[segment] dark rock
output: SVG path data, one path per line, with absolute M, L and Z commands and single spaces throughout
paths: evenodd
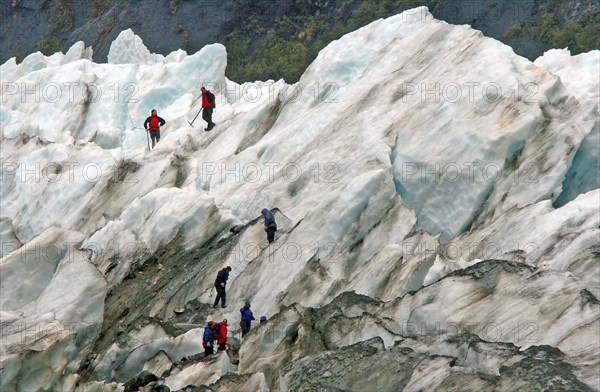
M 207 44 L 226 41 L 234 33 L 249 34 L 245 30 L 256 23 L 262 27 L 258 30 L 254 29 L 249 33 L 253 44 L 232 54 L 231 60 L 239 67 L 243 58 L 255 58 L 265 46 L 261 45 L 270 34 L 277 34 L 284 39 L 298 35 L 304 20 L 315 20 L 317 15 L 327 15 L 332 27 L 336 24 L 356 23 L 352 11 L 368 1 L 351 1 L 331 2 L 303 1 L 301 7 L 295 6 L 300 1 L 264 2 L 258 7 L 253 2 L 225 0 L 210 2 L 202 2 L 163 0 L 149 0 L 142 2 L 130 2 L 111 0 L 101 1 L 108 6 L 98 15 L 91 15 L 92 0 L 81 0 L 67 3 L 71 13 L 72 28 L 65 31 L 55 31 L 49 32 L 53 9 L 51 2 L 23 0 L 13 2 L 7 1 L 0 3 L 0 17 L 3 22 L 0 28 L 0 64 L 14 56 L 20 61 L 27 55 L 36 51 L 39 42 L 51 33 L 62 42 L 62 50 L 66 51 L 73 43 L 81 40 L 94 49 L 93 57 L 96 62 L 105 62 L 112 42 L 122 30 L 130 28 L 142 38 L 150 51 L 165 54 L 181 48 L 193 54 Z M 532 60 L 538 57 L 550 47 L 548 43 L 526 31 L 525 27 L 532 23 L 541 23 L 543 15 L 549 13 L 562 24 L 568 20 L 577 22 L 584 19 L 585 14 L 594 15 L 598 13 L 597 1 L 562 0 L 558 8 L 555 0 L 524 0 L 517 2 L 498 0 L 441 0 L 420 3 L 430 5 L 432 14 L 437 18 L 455 24 L 469 24 L 487 35 L 501 40 L 514 48 L 515 52 Z M 382 16 L 390 16 L 418 4 L 412 2 L 400 3 L 398 7 L 392 7 Z M 260 80 L 283 78 L 294 83 L 285 75 L 269 75 L 268 66 Z M 326 28 L 321 35 L 317 35 L 312 39 L 318 41 L 332 33 Z M 285 23 L 290 20 L 298 21 L 300 25 Z M 317 53 L 312 46 L 308 45 L 312 52 Z M 308 56 L 307 63 L 315 57 Z
M 161 382 L 163 381 L 159 381 L 155 382 L 152 382 L 148 384 L 147 384 L 145 389 L 146 391 L 159 392 L 170 392 L 170 388 L 166 385 Z
M 248 389 L 248 383 L 253 375 L 251 374 L 243 374 L 227 373 L 218 380 L 213 384 L 211 384 L 211 387 L 220 392 L 234 392 L 246 390 L 258 390 L 256 389 Z
M 239 364 L 239 350 L 241 346 L 242 342 L 238 339 L 232 336 L 228 338 L 228 348 L 226 352 L 230 359 L 230 362 L 235 365 Z
M 215 392 L 215 390 L 205 385 L 197 386 L 193 385 L 189 385 L 179 390 L 173 392 Z
M 154 381 L 157 381 L 159 378 L 155 375 L 147 371 L 143 371 L 134 378 L 126 382 L 124 386 L 124 392 L 134 392 L 139 390 L 139 388 L 145 386 Z
M 500 368 L 501 379 L 499 383 L 500 385 L 500 390 L 506 390 L 551 391 L 589 391 L 593 390 L 575 377 L 571 372 L 571 367 L 555 356 L 558 349 L 553 348 L 550 350 L 543 348 L 533 350 L 538 354 L 543 354 L 544 359 L 533 357 L 526 358 L 516 363 L 509 367 L 504 367 Z
M 174 309 L 173 312 L 178 315 L 183 314 L 185 312 L 185 308 L 176 308 L 178 309 Z
M 410 379 L 414 368 L 424 357 L 410 349 L 395 347 L 388 351 L 382 350 L 383 342 L 380 338 L 374 338 L 369 340 L 339 349 L 307 357 L 289 364 L 281 369 L 280 385 L 284 385 L 289 390 L 335 390 L 344 391 L 349 390 L 402 391 Z

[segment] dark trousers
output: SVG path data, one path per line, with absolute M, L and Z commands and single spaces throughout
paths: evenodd
M 208 356 L 214 353 L 214 348 L 211 344 L 210 346 L 205 346 L 204 348 L 205 352 L 205 356 Z
M 202 113 L 202 118 L 206 121 L 209 126 L 212 124 L 213 124 L 212 119 L 213 108 L 203 108 Z
M 240 323 L 241 328 L 242 332 L 242 337 L 243 337 L 250 331 L 251 327 L 251 321 L 246 321 L 242 320 Z
M 215 287 L 217 292 L 217 295 L 213 305 L 213 308 L 217 306 L 219 302 L 220 299 L 221 301 L 222 307 L 226 307 L 226 292 L 225 287 L 220 286 L 219 284 L 215 283 Z
M 267 238 L 269 243 L 271 243 L 274 241 L 276 229 L 272 228 L 268 228 L 267 231 Z

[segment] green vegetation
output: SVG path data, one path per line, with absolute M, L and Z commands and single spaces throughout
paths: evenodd
M 185 29 L 179 22 L 175 22 L 173 26 L 173 31 L 178 34 L 184 33 Z
M 115 0 L 93 0 L 90 9 L 89 18 L 92 19 L 102 15 L 102 14 L 108 10 L 115 4 Z
M 344 35 L 378 19 L 388 17 L 417 6 L 426 5 L 436 16 L 436 7 L 446 0 L 233 0 L 230 8 L 233 12 L 222 16 L 229 18 L 218 30 L 209 32 L 210 38 L 225 45 L 228 53 L 228 65 L 226 73 L 229 78 L 238 82 L 283 78 L 290 83 L 296 82 L 321 49 Z M 569 47 L 574 54 L 600 48 L 600 8 L 591 1 L 567 0 L 540 0 L 535 3 L 525 23 L 505 27 L 503 36 L 497 38 L 507 41 L 517 37 L 515 51 L 530 58 L 532 51 L 519 52 L 519 45 L 527 47 L 534 37 L 536 47 Z M 81 3 L 73 0 L 53 0 L 46 2 L 49 22 L 46 36 L 9 44 L 7 52 L 18 57 L 20 52 L 28 53 L 37 42 L 38 49 L 47 54 L 60 50 L 74 28 L 73 11 L 81 12 Z M 161 14 L 161 26 L 167 26 L 161 38 L 171 45 L 181 47 L 189 53 L 199 50 L 206 41 L 193 35 L 199 29 L 191 28 L 190 15 L 176 15 L 178 8 L 185 4 L 193 11 L 203 3 L 190 0 L 171 0 L 165 4 L 172 11 Z M 130 0 L 88 0 L 87 5 L 88 20 L 100 17 L 113 7 L 118 6 L 124 9 L 135 8 L 138 3 Z M 116 26 L 120 20 L 109 18 L 105 21 L 107 30 Z M 6 22 L 6 30 L 15 30 L 11 19 Z
M 189 0 L 171 0 L 170 3 L 170 11 L 172 15 L 175 15 L 177 12 L 178 8 L 181 3 L 187 1 L 191 1 Z M 204 1 L 206 0 L 202 0 Z
M 63 43 L 60 39 L 52 35 L 50 35 L 39 41 L 37 45 L 39 50 L 45 55 L 50 55 L 61 50 Z
M 562 48 L 569 47 L 574 55 L 594 49 L 600 48 L 600 13 L 593 13 L 589 10 L 582 14 L 581 18 L 577 21 L 569 20 L 561 24 L 553 11 L 545 11 L 540 20 L 527 26 L 526 30 L 534 36 L 540 37 L 551 47 Z
M 10 43 L 9 48 L 9 57 L 16 57 L 17 61 L 20 61 L 26 54 L 22 49 L 20 40 L 16 40 L 16 41 Z
M 396 14 L 419 5 L 426 5 L 432 10 L 440 0 L 344 0 L 340 1 L 302 0 L 291 1 L 289 16 L 285 15 L 275 16 L 274 21 L 264 21 L 264 15 L 275 14 L 277 10 L 270 1 L 238 1 L 238 15 L 243 15 L 233 22 L 234 29 L 224 37 L 224 43 L 228 51 L 228 62 L 227 75 L 231 80 L 240 81 L 274 79 L 284 78 L 288 82 L 294 82 L 298 80 L 306 68 L 323 48 L 332 41 L 375 20 Z
M 183 38 L 183 43 L 181 47 L 181 49 L 186 50 L 184 51 L 189 52 L 193 51 L 190 44 L 190 34 L 188 30 L 178 22 L 175 22 L 173 26 L 173 31 L 177 34 L 181 34 Z
M 49 29 L 49 33 L 60 32 L 66 32 L 70 31 L 73 27 L 73 23 L 71 6 L 72 0 L 54 0 L 51 4 L 50 14 Z
M 549 47 L 560 48 L 569 47 L 572 54 L 577 54 L 600 48 L 600 12 L 597 6 L 590 5 L 581 7 L 581 5 L 571 1 L 559 0 L 548 0 L 540 3 L 536 13 L 541 16 L 508 31 L 502 35 L 501 39 L 508 39 L 525 34 L 529 34 L 540 39 Z

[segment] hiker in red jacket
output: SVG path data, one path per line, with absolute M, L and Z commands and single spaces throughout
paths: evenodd
M 165 120 L 158 116 L 156 109 L 152 109 L 151 114 L 144 122 L 144 127 L 148 133 L 149 132 L 152 139 L 152 148 L 154 148 L 156 143 L 160 140 L 160 126 L 162 126 L 166 123 Z
M 212 114 L 215 107 L 215 95 L 204 87 L 201 87 L 202 101 L 202 112 L 203 110 L 202 118 L 208 123 L 207 128 L 203 129 L 206 131 L 210 131 L 216 124 L 212 120 Z
M 227 319 L 225 319 L 221 322 L 219 334 L 217 337 L 218 349 L 218 351 L 225 351 L 228 340 L 227 339 Z

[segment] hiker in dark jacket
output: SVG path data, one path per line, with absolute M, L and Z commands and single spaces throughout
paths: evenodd
M 275 219 L 273 215 L 268 209 L 264 208 L 261 212 L 261 213 L 264 217 L 264 226 L 265 230 L 267 233 L 267 237 L 269 244 L 273 242 L 274 241 L 275 233 L 277 230 L 277 225 L 275 221 Z
M 166 121 L 157 115 L 156 109 L 152 109 L 151 116 L 147 117 L 144 123 L 144 127 L 146 131 L 150 133 L 150 137 L 152 138 L 152 148 L 154 148 L 156 143 L 160 140 L 160 126 L 165 125 Z
M 229 266 L 221 270 L 220 270 L 215 281 L 215 286 L 217 293 L 217 295 L 213 305 L 213 309 L 217 307 L 219 300 L 221 300 L 222 308 L 226 308 L 226 283 L 228 279 L 230 271 L 233 269 Z
M 202 105 L 202 117 L 207 123 L 207 128 L 203 129 L 206 131 L 210 131 L 216 124 L 212 121 L 212 117 L 213 111 L 216 105 L 215 102 L 215 95 L 204 87 L 201 87 Z
M 246 301 L 244 307 L 240 309 L 241 315 L 241 321 L 240 323 L 242 331 L 242 337 L 243 337 L 250 331 L 251 325 L 251 321 L 255 319 L 251 310 L 250 309 L 251 305 L 250 301 Z
M 212 330 L 212 323 L 208 323 L 204 330 L 202 345 L 205 351 L 205 356 L 208 356 L 214 353 L 214 338 Z

